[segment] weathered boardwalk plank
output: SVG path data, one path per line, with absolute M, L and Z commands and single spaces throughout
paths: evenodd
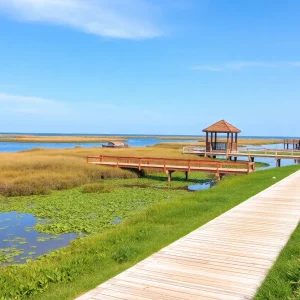
M 252 299 L 276 259 L 300 220 L 300 170 L 292 175 L 260 193 L 156 253 L 124 272 L 102 284 L 95 289 L 80 297 L 76 300 L 98 299 L 105 300 L 139 300 L 144 299 L 159 300 L 163 299 L 170 300 L 193 299 L 220 300 Z

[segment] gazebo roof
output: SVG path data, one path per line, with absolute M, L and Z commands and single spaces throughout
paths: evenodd
M 242 131 L 232 125 L 226 121 L 225 120 L 221 120 L 217 122 L 203 130 L 203 132 L 210 132 L 227 133 L 239 133 Z

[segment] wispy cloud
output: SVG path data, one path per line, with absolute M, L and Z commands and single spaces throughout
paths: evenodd
M 235 62 L 229 62 L 221 64 L 211 65 L 204 64 L 202 65 L 196 65 L 191 68 L 194 70 L 198 70 L 215 72 L 230 71 L 238 71 L 243 69 L 254 68 L 299 68 L 300 66 L 300 61 L 292 61 L 276 62 L 254 61 L 237 61 Z
M 59 115 L 67 114 L 68 110 L 63 102 L 61 102 L 49 99 L 37 97 L 18 95 L 9 94 L 5 93 L 0 93 L 0 103 L 1 107 L 0 114 L 10 114 L 17 117 L 18 114 L 27 115 L 38 115 L 42 116 Z
M 151 123 L 163 119 L 162 115 L 158 112 L 147 108 L 149 107 L 140 107 L 124 105 L 117 105 L 109 101 L 95 101 L 81 102 L 61 101 L 39 97 L 18 95 L 4 93 L 0 93 L 0 104 L 1 108 L 0 113 L 0 117 L 10 118 L 10 120 L 29 120 L 33 123 L 47 120 L 65 122 L 69 122 L 74 124 L 78 122 L 78 120 L 82 120 L 86 123 L 99 125 L 99 112 L 101 115 L 101 121 L 106 127 L 109 124 L 114 124 L 116 119 L 121 124 L 130 124 L 134 125 L 138 123 Z
M 0 0 L 0 10 L 12 18 L 20 21 L 33 22 L 42 22 L 70 26 L 84 32 L 105 37 L 132 39 L 143 39 L 161 36 L 162 32 L 158 27 L 155 16 L 155 10 L 147 0 Z
M 11 103 L 13 102 L 19 104 L 23 104 L 42 103 L 54 104 L 55 102 L 55 101 L 43 98 L 33 97 L 23 96 L 17 95 L 13 95 L 2 93 L 0 93 L 0 102 L 4 102 Z

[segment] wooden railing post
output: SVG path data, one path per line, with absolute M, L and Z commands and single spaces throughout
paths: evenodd
M 141 159 L 139 159 L 139 162 L 138 169 L 141 170 Z
M 166 160 L 164 160 L 164 172 L 166 172 Z
M 191 165 L 191 161 L 189 159 L 188 164 L 188 172 L 190 172 Z
M 117 158 L 117 168 L 119 168 L 119 158 Z

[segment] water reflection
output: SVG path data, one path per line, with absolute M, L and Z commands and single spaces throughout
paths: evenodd
M 206 190 L 216 185 L 217 181 L 215 180 L 210 180 L 212 181 L 190 185 L 187 187 L 188 191 L 195 191 Z

